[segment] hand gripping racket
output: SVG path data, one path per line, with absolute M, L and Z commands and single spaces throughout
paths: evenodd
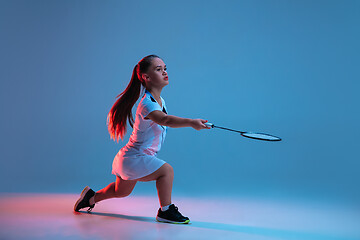
M 279 137 L 264 133 L 250 132 L 245 132 L 231 129 L 218 126 L 213 125 L 215 124 L 210 123 L 206 122 L 208 123 L 203 123 L 207 126 L 213 128 L 217 128 L 222 129 L 239 133 L 243 136 L 246 137 L 259 140 L 270 141 L 281 141 L 281 137 L 280 139 Z

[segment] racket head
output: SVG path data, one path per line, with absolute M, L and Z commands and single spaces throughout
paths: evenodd
M 276 136 L 264 133 L 248 132 L 244 132 L 240 134 L 242 135 L 242 136 L 254 139 L 266 141 L 281 141 L 281 138 L 280 138 Z

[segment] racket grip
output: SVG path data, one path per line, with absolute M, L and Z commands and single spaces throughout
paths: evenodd
M 212 128 L 214 127 L 214 124 L 208 122 L 203 124 L 205 125 Z

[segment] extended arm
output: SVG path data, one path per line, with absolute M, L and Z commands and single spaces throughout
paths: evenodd
M 197 130 L 206 129 L 210 129 L 210 128 L 203 124 L 207 122 L 207 120 L 197 119 L 183 118 L 172 115 L 168 115 L 161 111 L 156 110 L 147 115 L 147 119 L 148 118 L 160 125 L 166 126 L 174 128 L 187 127 L 191 127 Z

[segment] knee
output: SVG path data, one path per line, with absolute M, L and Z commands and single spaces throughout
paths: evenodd
M 164 173 L 165 171 L 164 175 L 172 178 L 174 177 L 174 170 L 173 168 L 170 164 L 166 164 L 166 167 Z

